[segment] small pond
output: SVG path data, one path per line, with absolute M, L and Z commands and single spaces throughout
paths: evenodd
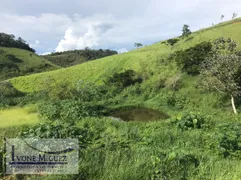
M 134 108 L 132 109 L 124 110 L 112 113 L 110 116 L 116 118 L 120 118 L 121 120 L 128 121 L 136 121 L 147 122 L 159 120 L 163 120 L 168 118 L 169 116 L 166 114 L 157 110 L 155 110 L 147 108 Z

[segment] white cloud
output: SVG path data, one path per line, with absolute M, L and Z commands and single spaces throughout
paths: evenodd
M 116 51 L 120 54 L 123 53 L 128 52 L 129 51 L 125 48 L 121 48 Z
M 87 32 L 82 36 L 75 35 L 73 30 L 72 28 L 68 28 L 65 32 L 65 34 L 64 39 L 63 39 L 59 42 L 57 48 L 54 50 L 58 52 L 69 50 L 78 49 L 82 49 L 86 47 L 90 47 L 91 48 L 100 45 L 101 36 L 105 33 L 110 29 L 111 29 L 111 25 L 106 24 L 102 24 L 98 23 L 99 24 L 93 24 L 89 25 Z
M 106 0 L 102 1 L 92 0 L 87 1 L 71 0 L 67 1 L 51 0 L 37 0 L 33 1 L 29 0 L 24 1 L 8 0 L 2 0 L 0 10 L 0 31 L 16 35 L 21 37 L 34 46 L 38 53 L 56 50 L 61 51 L 71 49 L 79 49 L 88 46 L 94 48 L 102 48 L 120 49 L 124 47 L 128 50 L 132 48 L 135 42 L 139 42 L 145 44 L 150 44 L 165 39 L 180 35 L 183 24 L 189 24 L 192 31 L 209 26 L 213 23 L 217 24 L 220 20 L 221 14 L 225 15 L 224 20 L 229 20 L 234 12 L 241 15 L 240 4 L 240 0 L 181 0 L 183 1 L 175 0 L 164 1 L 156 0 L 140 0 L 137 5 L 135 0 L 124 0 L 120 1 Z
M 38 40 L 34 40 L 36 41 L 32 44 L 30 44 L 30 47 L 33 48 L 39 48 L 44 46 L 40 45 L 40 41 Z
M 45 52 L 43 53 L 39 54 L 41 55 L 47 55 L 52 53 L 50 52 Z

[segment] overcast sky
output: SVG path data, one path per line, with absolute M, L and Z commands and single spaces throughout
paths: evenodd
M 123 0 L 119 1 L 115 0 L 24 0 L 0 0 L 0 32 L 8 33 L 24 39 L 40 54 L 49 52 L 70 50 L 73 49 L 81 49 L 87 47 L 97 49 L 101 48 L 104 49 L 108 48 L 120 51 L 126 51 L 132 49 L 135 42 L 139 42 L 145 45 L 149 45 L 158 41 L 180 35 L 183 24 L 190 24 L 190 29 L 194 31 L 220 22 L 222 13 L 225 17 L 224 20 L 230 20 L 233 13 L 238 13 L 238 18 L 241 13 L 241 4 L 240 0 Z

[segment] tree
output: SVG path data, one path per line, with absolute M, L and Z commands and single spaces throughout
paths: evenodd
M 127 87 L 135 84 L 136 83 L 140 83 L 142 82 L 142 78 L 138 76 L 136 72 L 135 71 L 130 69 L 120 73 L 114 73 L 113 76 L 109 77 L 106 82 L 105 82 L 107 86 L 113 85 L 117 87 L 120 90 L 122 90 Z
M 18 39 L 18 41 L 24 44 L 26 43 L 25 39 L 24 41 L 20 36 Z
M 183 28 L 182 32 L 183 30 L 182 37 L 186 37 L 190 35 L 191 33 L 190 29 L 189 31 L 189 26 L 185 24 L 183 27 Z
M 237 17 L 237 13 L 233 13 L 232 19 L 235 19 Z
M 238 51 L 236 49 L 238 44 L 229 38 L 225 39 L 224 38 L 220 38 L 214 41 L 214 51 L 215 51 L 214 55 L 208 58 L 204 63 L 202 67 L 201 74 L 202 79 L 201 80 L 201 84 L 206 88 L 215 90 L 222 94 L 229 95 L 231 100 L 232 107 L 235 114 L 237 114 L 235 103 L 235 99 L 240 95 L 241 89 L 240 82 L 240 78 L 241 70 L 240 72 L 241 62 L 241 56 L 238 55 Z
M 17 39 L 15 39 L 15 36 L 11 34 L 1 33 L 0 34 L 0 46 L 7 47 L 14 47 L 27 50 L 33 52 L 35 52 L 35 50 L 31 48 L 28 44 L 25 43 L 27 42 L 20 37 Z
M 135 43 L 134 46 L 138 48 L 144 45 L 140 43 Z
M 221 15 L 221 22 L 223 20 L 224 16 L 225 15 Z

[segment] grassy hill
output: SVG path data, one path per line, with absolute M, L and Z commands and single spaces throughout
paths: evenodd
M 19 125 L 24 121 L 10 123 L 9 128 L 4 123 L 0 136 L 15 137 L 18 131 L 24 131 L 24 137 L 56 138 L 64 138 L 69 137 L 78 138 L 80 143 L 79 175 L 47 176 L 30 176 L 35 179 L 121 179 L 185 179 L 189 180 L 212 179 L 241 179 L 241 154 L 241 114 L 235 115 L 233 114 L 229 97 L 214 91 L 205 91 L 199 87 L 199 75 L 193 75 L 186 73 L 174 58 L 173 53 L 191 48 L 202 42 L 211 41 L 220 37 L 230 37 L 241 45 L 241 18 L 226 22 L 195 32 L 185 39 L 177 37 L 178 42 L 170 46 L 171 40 L 164 41 L 126 53 L 103 58 L 96 61 L 92 61 L 71 67 L 53 71 L 13 78 L 1 84 L 8 87 L 1 91 L 6 92 L 4 99 L 5 103 L 24 105 L 38 104 L 33 109 L 34 121 L 28 123 L 30 118 L 26 118 L 26 124 L 32 125 L 39 121 L 43 123 L 23 129 Z M 133 108 L 134 107 L 150 108 L 162 112 L 167 118 L 148 123 L 138 122 L 123 122 L 110 117 L 112 112 Z M 30 117 L 29 112 L 21 108 L 13 109 L 8 108 L 0 112 L 4 117 L 11 112 L 24 112 L 23 116 Z M 117 79 L 126 78 L 128 82 L 121 82 L 127 87 L 112 81 L 113 77 Z M 15 94 L 17 98 L 11 99 L 7 98 Z M 241 106 L 237 103 L 238 111 L 241 112 Z M 19 91 L 25 93 L 25 97 L 21 96 Z M 129 85 L 129 81 L 139 82 Z M 38 111 L 40 120 L 35 116 Z M 18 130 L 14 130 L 14 123 Z M 134 79 L 129 78 L 134 74 Z
M 30 51 L 25 50 L 21 49 L 15 48 L 0 47 L 0 80 L 3 80 L 18 76 L 22 76 L 24 75 L 42 72 L 46 71 L 55 70 L 59 68 L 58 66 L 51 63 L 45 59 L 41 57 Z
M 92 49 L 87 48 L 80 50 L 76 50 L 60 52 L 52 53 L 48 55 L 44 55 L 43 57 L 55 64 L 62 67 L 67 67 L 72 66 L 83 63 L 89 61 L 113 55 L 118 53 L 117 51 L 109 50 L 110 49 L 104 50 L 101 49 L 97 50 Z
M 180 39 L 174 46 L 169 46 L 162 42 L 158 43 L 126 53 L 100 59 L 100 61 L 93 61 L 89 62 L 79 65 L 67 68 L 49 72 L 16 78 L 11 79 L 10 82 L 18 89 L 24 92 L 31 92 L 41 90 L 43 82 L 47 77 L 51 77 L 57 81 L 61 80 L 61 82 L 67 81 L 73 83 L 79 80 L 86 80 L 94 82 L 100 82 L 115 72 L 123 71 L 121 70 L 126 69 L 132 69 L 139 72 L 141 74 L 146 73 L 150 73 L 154 74 L 145 82 L 146 87 L 155 82 L 161 78 L 166 78 L 171 77 L 179 73 L 181 73 L 180 68 L 176 66 L 175 62 L 171 61 L 166 61 L 167 57 L 172 53 L 176 51 L 186 49 L 204 41 L 210 41 L 220 37 L 229 37 L 233 39 L 237 42 L 241 44 L 241 40 L 239 28 L 241 27 L 241 19 L 236 19 L 236 20 L 228 22 L 223 23 L 219 25 L 196 32 L 192 33 L 189 37 L 184 39 Z M 194 78 L 188 77 L 194 79 Z
M 158 109 L 164 109 L 168 112 L 173 115 L 177 114 L 177 110 L 167 107 L 167 97 L 174 96 L 179 101 L 191 101 L 186 105 L 191 108 L 195 108 L 201 111 L 206 111 L 207 105 L 214 114 L 217 110 L 223 113 L 231 113 L 230 104 L 228 100 L 225 107 L 223 107 L 225 111 L 216 108 L 217 104 L 220 100 L 221 96 L 216 93 L 203 94 L 201 90 L 195 87 L 198 83 L 198 76 L 190 76 L 185 73 L 183 73 L 174 60 L 168 58 L 171 54 L 179 50 L 184 50 L 204 41 L 210 41 L 220 37 L 230 37 L 240 44 L 241 44 L 240 30 L 241 26 L 241 19 L 237 19 L 232 21 L 227 22 L 199 31 L 193 33 L 187 38 L 180 38 L 178 42 L 172 46 L 166 44 L 165 41 L 159 42 L 150 46 L 134 50 L 130 52 L 103 58 L 97 61 L 93 61 L 67 68 L 44 73 L 14 78 L 9 80 L 16 89 L 25 93 L 37 92 L 45 89 L 46 85 L 51 86 L 49 83 L 53 83 L 52 87 L 58 89 L 58 87 L 68 84 L 74 86 L 79 81 L 86 81 L 101 85 L 116 72 L 122 72 L 125 70 L 131 69 L 137 72 L 144 80 L 140 87 L 141 91 L 143 92 L 141 96 L 134 94 L 132 98 L 130 93 L 127 92 L 135 91 L 136 86 L 125 89 L 122 93 L 129 97 L 126 102 L 135 100 L 134 104 L 138 102 L 144 103 L 147 106 Z M 182 86 L 178 92 L 172 91 L 170 89 L 171 84 L 177 80 L 181 82 Z M 164 83 L 165 88 L 157 88 Z

